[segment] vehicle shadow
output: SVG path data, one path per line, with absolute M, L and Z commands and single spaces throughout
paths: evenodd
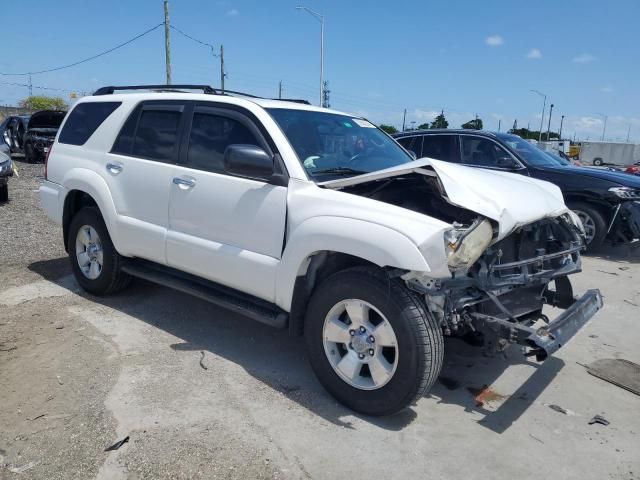
M 240 366 L 249 374 L 274 390 L 331 423 L 346 428 L 355 428 L 349 418 L 354 416 L 386 430 L 398 431 L 403 429 L 418 417 L 414 407 L 393 416 L 381 418 L 358 415 L 340 404 L 327 393 L 316 379 L 308 363 L 302 338 L 290 337 L 286 330 L 276 330 L 183 293 L 137 279 L 127 291 L 108 297 L 97 297 L 82 291 L 75 291 L 78 295 L 128 315 L 181 339 L 167 347 L 177 351 L 208 352 Z M 535 373 L 514 393 L 510 394 L 495 412 L 476 403 L 475 396 L 470 390 L 492 384 L 510 366 L 525 363 L 522 355 L 514 350 L 508 359 L 483 356 L 482 349 L 471 347 L 458 340 L 447 339 L 445 346 L 445 364 L 439 381 L 422 402 L 455 404 L 484 416 L 480 423 L 494 432 L 501 433 L 520 417 L 558 373 L 564 364 L 561 360 L 553 358 L 541 365 L 536 365 Z M 27 268 L 48 280 L 64 287 L 69 284 L 63 281 L 71 272 L 68 259 L 64 257 L 30 264 Z M 194 357 L 193 368 L 200 368 L 198 357 Z
M 605 245 L 593 252 L 585 252 L 583 255 L 587 257 L 611 261 L 621 263 L 640 263 L 640 240 L 633 243 L 622 245 Z

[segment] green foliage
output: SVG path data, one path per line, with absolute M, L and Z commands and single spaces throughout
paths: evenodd
M 395 127 L 391 125 L 382 124 L 378 126 L 380 127 L 379 128 L 389 134 L 393 134 L 398 133 L 398 131 Z
M 533 131 L 526 128 L 517 128 L 509 130 L 509 132 L 519 136 L 524 139 L 529 139 L 538 140 L 540 136 L 540 131 Z M 559 139 L 559 136 L 557 132 L 549 132 L 549 140 Z M 547 141 L 547 134 L 545 130 L 542 134 L 542 141 Z
M 432 129 L 436 128 L 440 129 L 444 129 L 448 128 L 449 124 L 444 115 L 444 111 L 442 111 L 439 115 L 435 117 L 434 121 L 430 124 Z
M 478 130 L 482 130 L 483 128 L 483 123 L 482 119 L 479 118 L 468 121 L 460 126 L 464 129 Z
M 417 129 L 421 130 L 425 129 L 429 129 L 429 124 L 430 123 L 426 122 L 425 123 L 418 125 Z
M 18 102 L 20 107 L 35 111 L 44 110 L 66 110 L 68 107 L 67 103 L 60 97 L 53 97 L 42 95 L 32 95 Z

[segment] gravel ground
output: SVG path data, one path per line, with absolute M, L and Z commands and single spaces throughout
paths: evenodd
M 598 358 L 623 358 L 639 364 L 640 258 L 638 250 L 618 249 L 584 259 L 584 273 L 573 277 L 576 292 L 600 287 L 605 298 L 605 309 L 576 337 L 543 365 L 524 360 L 516 349 L 509 349 L 506 358 L 489 358 L 458 341 L 446 341 L 442 382 L 410 409 L 394 417 L 376 419 L 355 415 L 340 405 L 321 388 L 310 370 L 301 340 L 225 311 L 187 295 L 140 281 L 116 296 L 96 298 L 81 292 L 72 276 L 57 225 L 47 220 L 38 205 L 37 188 L 43 166 L 18 163 L 20 177 L 10 182 L 10 202 L 0 207 L 0 479 L 171 479 L 175 478 L 298 479 L 510 478 L 640 479 L 640 397 L 589 375 L 582 366 Z M 469 393 L 487 385 L 491 388 L 482 405 Z M 594 414 L 606 416 L 611 425 L 587 425 Z M 116 451 L 105 452 L 105 448 L 128 436 L 130 440 Z M 560 404 L 568 415 L 548 407 Z

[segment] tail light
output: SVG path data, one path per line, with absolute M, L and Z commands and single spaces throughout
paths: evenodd
M 48 179 L 47 174 L 47 169 L 49 157 L 53 148 L 53 144 L 50 145 L 45 157 L 44 168 L 44 179 L 46 180 Z

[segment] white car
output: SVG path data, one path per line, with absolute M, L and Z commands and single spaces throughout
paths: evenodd
M 310 362 L 321 383 L 340 401 L 357 412 L 372 415 L 390 415 L 416 402 L 436 381 L 443 361 L 443 336 L 464 336 L 494 352 L 516 342 L 541 361 L 567 342 L 603 304 L 597 289 L 575 299 L 567 275 L 579 271 L 583 232 L 579 221 L 566 207 L 559 189 L 555 185 L 512 174 L 470 168 L 429 159 L 416 160 L 389 136 L 363 118 L 296 102 L 263 99 L 201 87 L 204 93 L 188 93 L 197 86 L 106 87 L 80 100 L 68 114 L 48 156 L 40 197 L 49 216 L 62 225 L 63 237 L 78 284 L 95 295 L 105 295 L 127 287 L 132 276 L 167 285 L 305 338 Z M 542 312 L 544 304 L 567 309 L 551 323 Z M 543 328 L 532 327 L 537 320 L 547 321 Z

